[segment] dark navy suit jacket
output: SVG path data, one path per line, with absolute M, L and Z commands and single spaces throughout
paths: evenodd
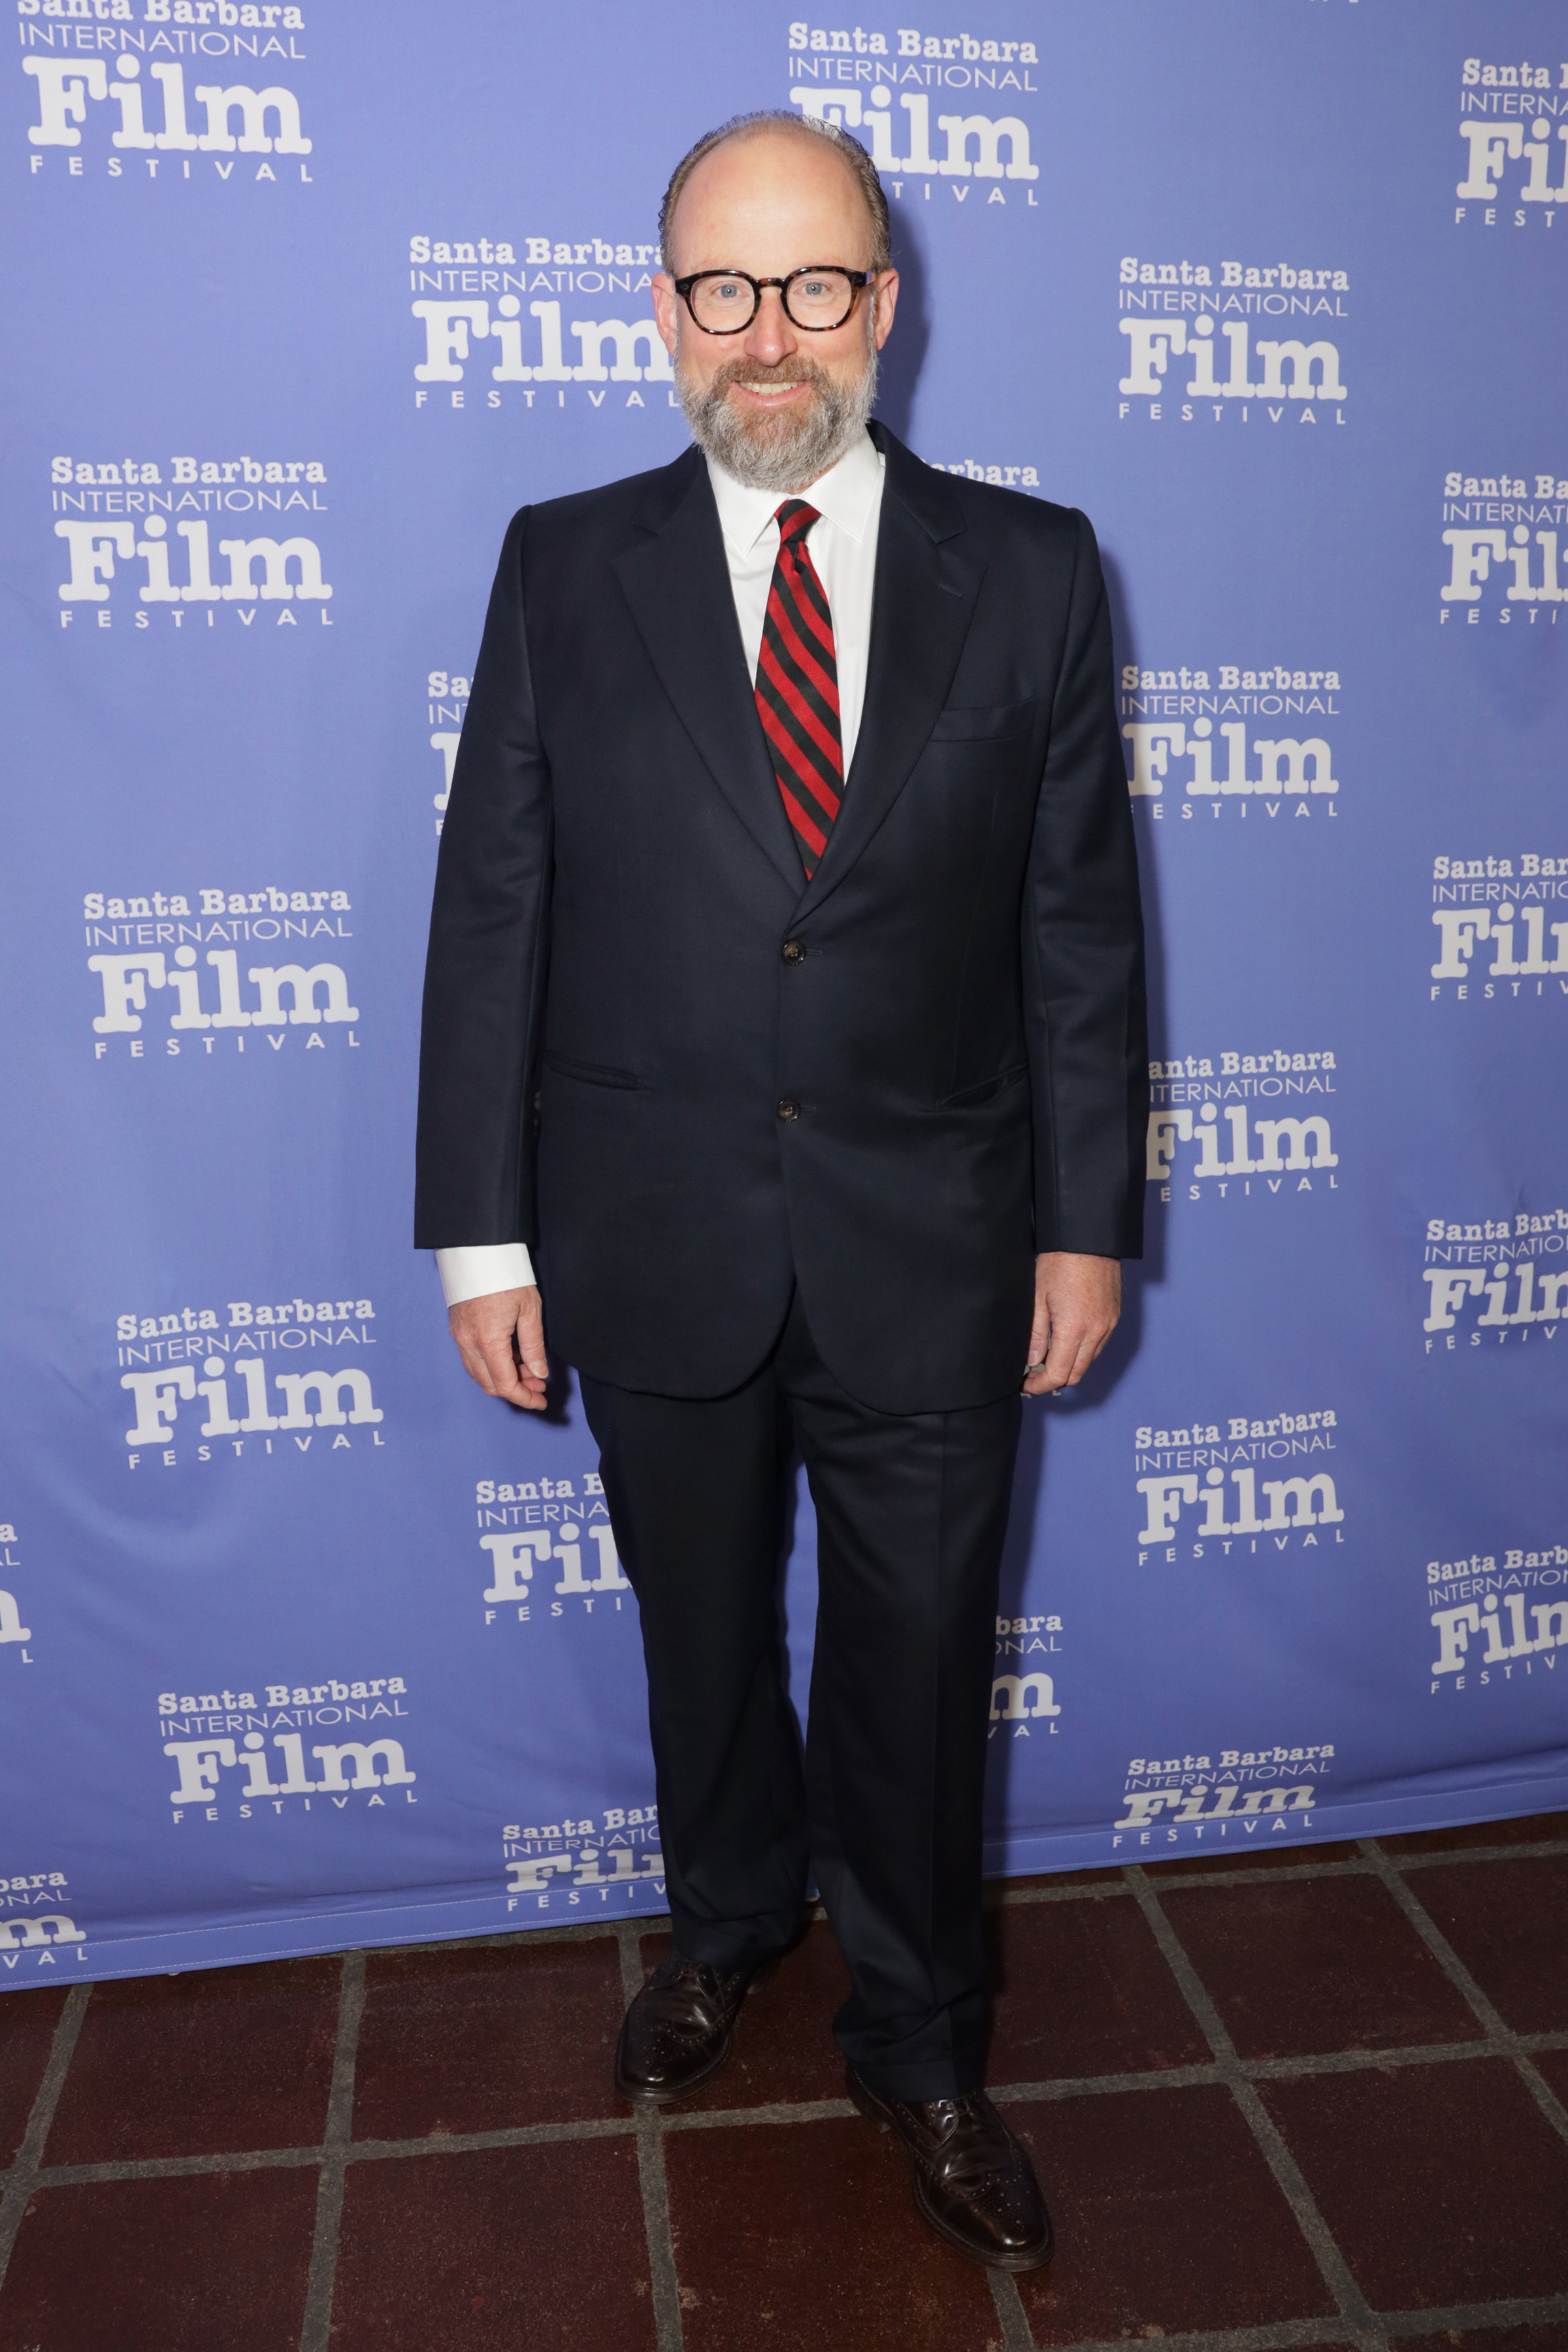
M 505 536 L 441 840 L 424 1002 L 416 1244 L 430 1247 L 524 1240 L 536 1252 L 552 1345 L 572 1363 L 615 1385 L 689 1397 L 726 1393 L 765 1360 L 796 1284 L 826 1365 L 859 1401 L 889 1412 L 958 1409 L 1016 1392 L 1025 1367 L 1037 1250 L 1139 1254 L 1147 1064 L 1136 850 L 1114 707 L 1108 608 L 1092 531 L 1080 513 L 930 469 L 879 425 L 885 466 L 866 702 L 841 813 L 813 879 L 805 880 L 756 716 L 706 463 L 694 449 L 659 470 L 520 511 Z

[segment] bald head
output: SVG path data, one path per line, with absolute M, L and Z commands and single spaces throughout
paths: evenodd
M 697 142 L 674 169 L 659 213 L 660 245 L 667 268 L 679 275 L 707 265 L 689 258 L 684 226 L 676 219 L 689 187 L 700 177 L 708 184 L 709 200 L 716 184 L 726 198 L 746 185 L 767 186 L 774 201 L 793 191 L 808 201 L 814 193 L 848 184 L 853 206 L 864 215 L 853 256 L 814 251 L 799 257 L 806 262 L 842 258 L 874 272 L 887 268 L 890 258 L 889 215 L 877 170 L 861 144 L 837 129 L 788 112 L 761 112 L 735 118 Z

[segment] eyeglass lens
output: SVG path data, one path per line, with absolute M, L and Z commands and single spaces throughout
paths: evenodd
M 829 329 L 843 323 L 853 306 L 856 289 L 847 274 L 829 268 L 792 277 L 782 295 L 787 314 L 795 324 L 809 329 Z M 690 303 L 698 324 L 710 332 L 735 331 L 750 323 L 759 302 L 750 279 L 740 276 L 703 276 L 690 289 Z

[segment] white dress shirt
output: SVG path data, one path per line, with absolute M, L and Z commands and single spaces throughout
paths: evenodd
M 833 619 L 845 774 L 851 766 L 864 704 L 884 462 L 868 434 L 804 493 L 821 519 L 810 527 L 808 544 Z M 709 471 L 724 541 L 731 588 L 749 675 L 755 677 L 780 535 L 775 514 L 784 497 L 776 491 L 749 488 L 709 457 Z M 450 1247 L 435 1252 L 447 1305 L 496 1291 L 530 1286 L 535 1279 L 527 1245 L 515 1244 Z

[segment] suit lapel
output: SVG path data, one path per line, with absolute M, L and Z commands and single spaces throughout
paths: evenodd
M 946 699 L 972 621 L 984 568 L 949 544 L 964 531 L 962 509 L 935 475 L 921 466 L 886 428 L 876 425 L 872 434 L 888 460 L 879 518 L 866 696 L 842 806 L 818 866 L 795 910 L 795 919 L 809 914 L 836 887 L 871 841 L 905 784 Z
M 718 514 L 704 461 L 694 450 L 662 472 L 638 522 L 646 536 L 613 562 L 640 635 L 672 704 L 706 767 L 742 823 L 796 895 L 802 883 L 801 866 L 766 748 L 746 668 Z

